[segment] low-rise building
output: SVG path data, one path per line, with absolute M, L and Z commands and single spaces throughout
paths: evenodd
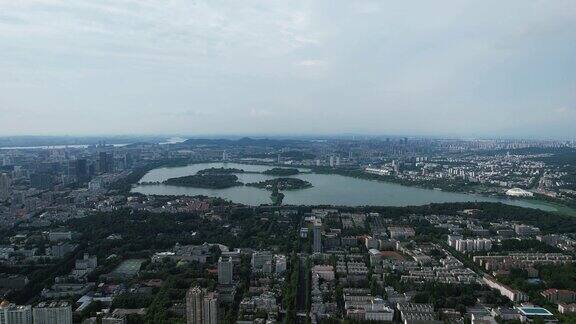
M 412 227 L 396 226 L 390 226 L 392 227 L 388 227 L 389 234 L 391 239 L 395 239 L 397 240 L 404 239 L 415 236 L 415 231 Z
M 315 265 L 312 269 L 311 271 L 313 276 L 318 275 L 321 279 L 329 281 L 331 281 L 335 279 L 335 275 L 333 266 L 331 265 Z
M 512 288 L 500 283 L 494 278 L 489 276 L 484 276 L 483 280 L 489 287 L 495 289 L 499 291 L 501 295 L 505 296 L 513 302 L 522 302 L 528 300 L 528 295 L 521 291 Z
M 550 302 L 558 304 L 561 303 L 572 303 L 576 301 L 576 292 L 572 291 L 573 290 L 557 289 L 548 289 L 540 293 L 545 298 Z

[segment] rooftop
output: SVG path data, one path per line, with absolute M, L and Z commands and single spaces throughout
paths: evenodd
M 523 315 L 530 316 L 554 316 L 551 312 L 544 308 L 540 307 L 518 307 L 518 309 Z

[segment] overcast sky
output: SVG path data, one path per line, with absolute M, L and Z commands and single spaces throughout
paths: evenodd
M 576 138 L 576 2 L 572 0 L 393 1 L 321 0 L 0 0 L 0 135 L 29 134 L 335 134 L 340 133 L 475 136 L 515 136 Z

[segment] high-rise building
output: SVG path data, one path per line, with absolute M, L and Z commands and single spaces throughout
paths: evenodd
M 226 285 L 232 284 L 233 280 L 233 263 L 232 258 L 228 257 L 220 257 L 220 258 L 218 262 L 218 280 L 219 284 Z
M 53 187 L 54 183 L 54 178 L 51 173 L 42 172 L 38 172 L 36 173 L 32 173 L 30 176 L 30 181 L 31 187 L 38 189 L 50 189 Z
M 76 162 L 76 175 L 77 179 L 82 181 L 86 179 L 88 176 L 88 163 L 86 159 L 77 159 Z
M 203 323 L 202 311 L 204 295 L 204 291 L 199 287 L 193 287 L 188 290 L 186 297 L 186 310 L 187 324 L 198 324 Z
M 109 173 L 114 171 L 114 157 L 112 153 L 103 152 L 99 152 L 99 169 L 100 173 Z
M 5 301 L 0 304 L 0 324 L 32 324 L 33 317 L 32 316 L 32 310 L 31 306 L 19 306 Z
M 275 255 L 275 271 L 277 274 L 281 274 L 285 272 L 287 267 L 286 256 L 284 255 Z
M 87 160 L 85 159 L 78 159 L 76 160 L 72 160 L 68 161 L 68 176 L 77 181 L 84 181 L 87 179 L 88 175 L 88 167 Z
M 216 293 L 208 293 L 203 289 L 199 287 L 191 287 L 186 294 L 186 310 L 187 324 L 218 324 L 218 299 Z
M 76 178 L 77 168 L 77 160 L 69 160 L 68 163 L 68 176 L 72 178 Z
M 322 222 L 318 219 L 316 219 L 313 224 L 313 252 L 316 253 L 320 253 L 322 252 L 321 233 Z
M 124 166 L 125 168 L 129 168 L 133 166 L 134 161 L 133 157 L 131 153 L 126 153 L 124 157 Z
M 209 292 L 205 297 L 203 301 L 203 323 L 208 324 L 218 324 L 218 295 L 213 292 Z
M 42 302 L 33 308 L 33 324 L 72 324 L 72 310 L 71 305 L 67 302 L 54 302 L 48 303 Z
M 270 273 L 272 269 L 271 270 L 272 260 L 273 256 L 270 251 L 257 251 L 252 254 L 251 264 L 253 272 L 257 272 Z
M 4 173 L 0 173 L 0 201 L 4 201 L 8 199 L 10 196 L 11 183 L 8 174 Z

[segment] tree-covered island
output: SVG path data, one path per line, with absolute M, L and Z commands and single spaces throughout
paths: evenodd
M 295 190 L 304 189 L 312 187 L 312 184 L 309 182 L 301 179 L 295 178 L 275 178 L 277 179 L 272 179 L 254 183 L 249 183 L 245 185 L 259 188 L 263 189 L 272 190 L 276 188 L 279 190 Z
M 211 167 L 213 168 L 204 169 L 197 172 L 198 175 L 213 174 L 234 174 L 243 173 L 246 171 L 245 170 L 234 168 L 226 168 L 222 167 L 218 168 Z
M 282 176 L 287 176 L 296 175 L 300 173 L 299 169 L 293 168 L 274 168 L 267 170 L 262 172 L 262 173 L 267 175 Z
M 164 184 L 169 185 L 188 187 L 202 188 L 209 189 L 224 189 L 236 186 L 241 186 L 244 184 L 238 181 L 238 176 L 231 174 L 197 174 L 195 175 L 185 176 L 183 177 L 171 178 L 164 181 Z

